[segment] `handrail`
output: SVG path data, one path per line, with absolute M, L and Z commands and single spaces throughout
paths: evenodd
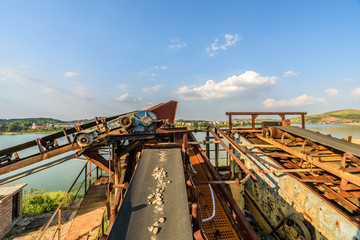
M 257 177 L 241 162 L 238 158 L 226 145 L 214 131 L 210 128 L 209 129 L 210 133 L 214 136 L 217 141 L 220 141 L 220 143 L 223 147 L 236 162 L 239 166 L 246 174 L 250 174 L 251 178 L 255 181 L 258 181 Z M 224 137 L 226 136 L 222 131 L 221 129 L 217 127 L 217 131 Z
M 232 197 L 231 192 L 226 188 L 224 184 L 219 184 L 218 186 L 214 186 L 214 190 L 220 190 L 222 195 L 223 195 L 225 200 L 235 215 L 235 219 L 242 230 L 240 234 L 246 239 L 259 239 L 256 234 L 254 230 L 250 225 L 245 216 L 240 209 L 235 201 Z M 200 162 L 204 163 L 210 174 L 214 180 L 222 180 L 219 174 L 215 169 L 199 145 L 194 145 L 194 151 Z M 195 141 L 195 136 L 191 133 L 189 133 L 189 137 L 191 141 Z
M 53 220 L 56 215 L 60 210 L 62 206 L 62 205 L 68 196 L 72 189 L 84 170 L 87 169 L 88 163 L 87 161 L 84 166 L 81 170 L 80 172 L 65 195 L 58 207 L 55 211 L 50 219 L 43 229 L 42 228 L 40 236 L 36 239 L 38 240 L 42 239 L 43 236 Z M 87 176 L 89 176 L 91 172 L 95 170 L 97 168 L 94 168 L 86 175 L 84 181 L 82 181 L 80 186 L 75 196 L 77 196 L 84 182 L 87 181 Z M 55 235 L 58 229 L 57 229 L 54 234 Z M 74 201 L 73 199 L 72 203 Z M 86 193 L 86 188 L 85 191 Z

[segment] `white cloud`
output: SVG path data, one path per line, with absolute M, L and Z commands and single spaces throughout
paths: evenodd
M 338 96 L 338 90 L 334 88 L 330 88 L 325 90 L 328 95 L 331 96 Z
M 77 72 L 67 72 L 63 74 L 63 77 L 70 78 L 78 77 L 80 74 Z
M 116 100 L 122 102 L 126 100 L 127 98 L 128 100 L 129 95 L 126 93 L 116 98 Z
M 296 76 L 301 74 L 301 72 L 295 72 L 291 70 L 290 70 L 286 72 L 285 72 L 283 76 L 286 77 L 292 76 Z
M 154 69 L 159 70 L 165 70 L 169 67 L 165 66 L 155 66 Z
M 9 68 L 0 68 L 0 75 L 3 75 L 3 78 L 6 79 L 10 80 L 11 79 L 15 81 L 16 83 L 21 84 L 26 84 L 27 82 L 38 83 L 42 83 L 44 82 L 39 79 L 28 75 L 28 74 Z
M 88 100 L 95 98 L 89 94 L 89 89 L 83 85 L 75 81 L 70 82 L 74 84 L 73 91 L 58 87 L 51 84 L 38 78 L 30 76 L 26 73 L 18 71 L 8 68 L 0 68 L 0 76 L 3 75 L 9 80 L 13 80 L 15 83 L 25 85 L 30 83 L 39 85 L 39 89 L 45 94 L 50 95 L 56 93 L 68 98 L 72 99 L 74 98 Z
M 72 82 L 75 86 L 74 93 L 73 91 L 74 96 L 76 96 L 81 99 L 88 100 L 90 100 L 94 98 L 94 97 L 89 94 L 89 90 L 86 86 L 82 85 L 78 82 L 76 81 L 72 81 Z
M 19 63 L 19 68 L 28 69 L 34 68 L 30 65 L 28 64 L 21 63 L 20 65 Z
M 275 85 L 278 78 L 276 77 L 263 77 L 258 73 L 251 71 L 246 71 L 245 73 L 238 76 L 235 75 L 226 79 L 226 80 L 220 82 L 216 82 L 213 80 L 208 80 L 204 85 L 197 87 L 184 86 L 178 89 L 175 93 L 180 99 L 185 100 L 205 100 L 221 98 L 227 98 L 236 95 L 252 93 L 256 93 L 260 90 L 268 89 Z
M 50 87 L 44 87 L 43 90 L 44 93 L 48 95 L 52 95 L 55 91 L 55 89 Z
M 327 101 L 323 98 L 318 98 L 304 94 L 296 98 L 287 100 L 281 100 L 277 101 L 273 99 L 267 99 L 263 102 L 263 106 L 270 108 L 275 107 L 293 107 L 309 105 L 317 104 L 321 103 L 325 103 Z
M 338 83 L 342 83 L 351 82 L 359 81 L 360 79 L 358 78 L 345 78 L 345 79 L 338 81 Z
M 164 87 L 161 85 L 154 85 L 154 86 L 142 88 L 142 91 L 145 93 L 149 94 L 155 92 L 156 92 L 162 89 Z
M 4 82 L 8 80 L 4 77 L 2 77 L 1 79 L 0 77 L 0 82 Z
M 127 91 L 128 90 L 128 86 L 130 85 L 123 83 L 118 85 L 118 89 L 122 90 L 123 91 Z
M 221 39 L 222 44 L 219 45 L 219 39 L 217 38 L 215 38 L 214 42 L 206 49 L 210 56 L 214 56 L 216 51 L 221 50 L 227 50 L 228 47 L 236 45 L 236 43 L 240 41 L 241 39 L 240 35 L 236 34 L 232 35 L 233 34 L 224 34 L 222 41 Z
M 115 98 L 116 101 L 130 103 L 136 103 L 142 101 L 142 97 L 136 98 L 134 98 L 130 97 L 128 93 L 126 93 L 119 96 L 120 97 Z
M 360 97 L 360 88 L 355 88 L 353 91 L 352 89 L 351 96 L 356 98 Z
M 144 77 L 153 78 L 157 76 L 160 71 L 163 71 L 169 68 L 166 66 L 162 66 L 156 65 L 156 66 L 149 68 L 138 73 L 139 77 Z
M 178 39 L 173 39 L 172 38 L 171 43 L 169 46 L 170 49 L 179 49 L 187 46 L 187 44 Z

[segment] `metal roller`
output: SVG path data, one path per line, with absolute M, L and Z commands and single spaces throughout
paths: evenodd
M 120 126 L 126 129 L 129 128 L 132 124 L 132 119 L 128 116 L 122 116 L 119 120 L 119 122 Z

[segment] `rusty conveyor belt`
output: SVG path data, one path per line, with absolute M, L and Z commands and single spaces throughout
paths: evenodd
M 295 126 L 278 126 L 280 127 L 275 127 L 281 130 L 292 134 L 300 137 L 308 139 L 312 141 L 332 148 L 343 152 L 348 152 L 354 155 L 355 156 L 360 157 L 360 149 L 359 145 L 352 143 L 336 138 L 319 133 L 315 132 Z
M 150 237 L 155 236 L 157 240 L 164 239 L 192 239 L 192 231 L 190 221 L 187 196 L 181 152 L 177 147 L 173 149 L 145 149 L 136 169 L 135 173 L 115 221 L 107 240 L 117 239 L 153 239 Z M 163 212 L 155 210 L 158 205 L 148 204 L 148 195 L 154 192 L 157 187 L 158 181 L 152 176 L 153 172 L 156 167 L 163 168 L 167 173 L 166 181 L 173 181 L 165 186 Z M 148 230 L 149 227 L 161 217 L 165 217 L 166 221 L 160 224 L 161 230 L 156 236 Z

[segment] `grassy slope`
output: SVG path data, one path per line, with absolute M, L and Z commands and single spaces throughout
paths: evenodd
M 345 110 L 341 110 L 328 112 L 321 114 L 317 114 L 305 116 L 305 119 L 306 123 L 329 123 L 326 121 L 322 120 L 322 118 L 335 118 L 335 122 L 345 122 L 352 119 L 356 121 L 356 122 L 360 122 L 360 110 L 352 109 L 343 109 Z M 298 117 L 290 120 L 294 123 L 300 123 L 302 118 Z

